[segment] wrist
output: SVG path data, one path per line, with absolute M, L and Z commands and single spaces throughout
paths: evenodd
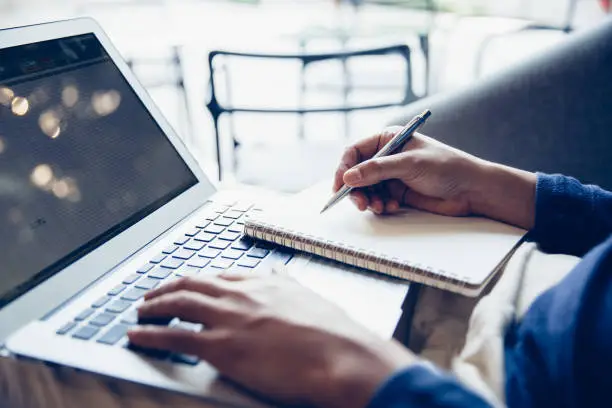
M 470 207 L 473 214 L 483 216 L 501 221 L 526 229 L 532 228 L 535 217 L 535 195 L 537 178 L 535 174 L 503 165 L 482 160 L 475 164 L 479 168 L 475 173 L 474 181 L 471 186 L 469 197 Z
M 327 376 L 327 383 L 331 388 L 327 394 L 329 399 L 320 405 L 330 408 L 353 407 L 366 407 L 379 389 L 393 374 L 417 362 L 417 358 L 394 341 L 374 345 L 350 347 L 350 351 L 335 356 Z

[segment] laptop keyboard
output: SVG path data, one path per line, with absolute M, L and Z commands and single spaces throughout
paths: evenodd
M 171 355 L 165 352 L 137 348 L 127 343 L 126 334 L 130 326 L 137 324 L 161 324 L 188 330 L 200 330 L 202 326 L 176 319 L 139 322 L 135 305 L 140 301 L 147 292 L 166 282 L 185 276 L 216 274 L 225 269 L 232 268 L 242 271 L 253 271 L 272 254 L 275 259 L 287 263 L 293 256 L 292 250 L 276 248 L 264 242 L 256 242 L 242 235 L 245 217 L 250 213 L 260 210 L 250 204 L 234 203 L 230 205 L 219 205 L 210 210 L 209 215 L 182 234 L 174 238 L 173 243 L 154 256 L 145 264 L 123 279 L 122 283 L 114 287 L 104 296 L 98 299 L 74 318 L 57 329 L 56 334 L 69 336 L 86 341 L 94 341 L 102 345 L 126 347 L 150 357 L 196 366 L 198 359 L 192 356 L 180 355 Z

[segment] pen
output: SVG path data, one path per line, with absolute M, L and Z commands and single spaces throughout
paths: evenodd
M 406 142 L 408 142 L 416 130 L 430 117 L 431 113 L 429 110 L 426 110 L 415 117 L 406 125 L 381 149 L 372 157 L 372 159 L 393 154 L 403 147 Z M 353 190 L 353 187 L 343 185 L 331 198 L 320 212 L 321 214 L 339 202 Z

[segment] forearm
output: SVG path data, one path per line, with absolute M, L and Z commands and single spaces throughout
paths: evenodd
M 584 185 L 572 178 L 559 175 L 536 174 L 485 161 L 479 161 L 471 183 L 469 195 L 472 213 L 501 221 L 530 230 L 529 237 L 540 244 L 544 251 L 581 255 L 599 243 L 612 233 L 612 194 L 596 186 Z
M 534 225 L 535 219 L 537 175 L 533 173 L 490 162 L 482 161 L 478 163 L 479 169 L 475 178 L 471 184 L 470 199 L 472 213 L 505 222 L 526 229 L 531 229 Z

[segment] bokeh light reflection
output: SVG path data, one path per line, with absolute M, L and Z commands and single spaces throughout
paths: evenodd
M 27 114 L 30 108 L 28 99 L 24 97 L 21 97 L 17 96 L 19 97 L 14 97 L 11 102 L 11 109 L 13 113 L 17 116 L 23 116 Z

